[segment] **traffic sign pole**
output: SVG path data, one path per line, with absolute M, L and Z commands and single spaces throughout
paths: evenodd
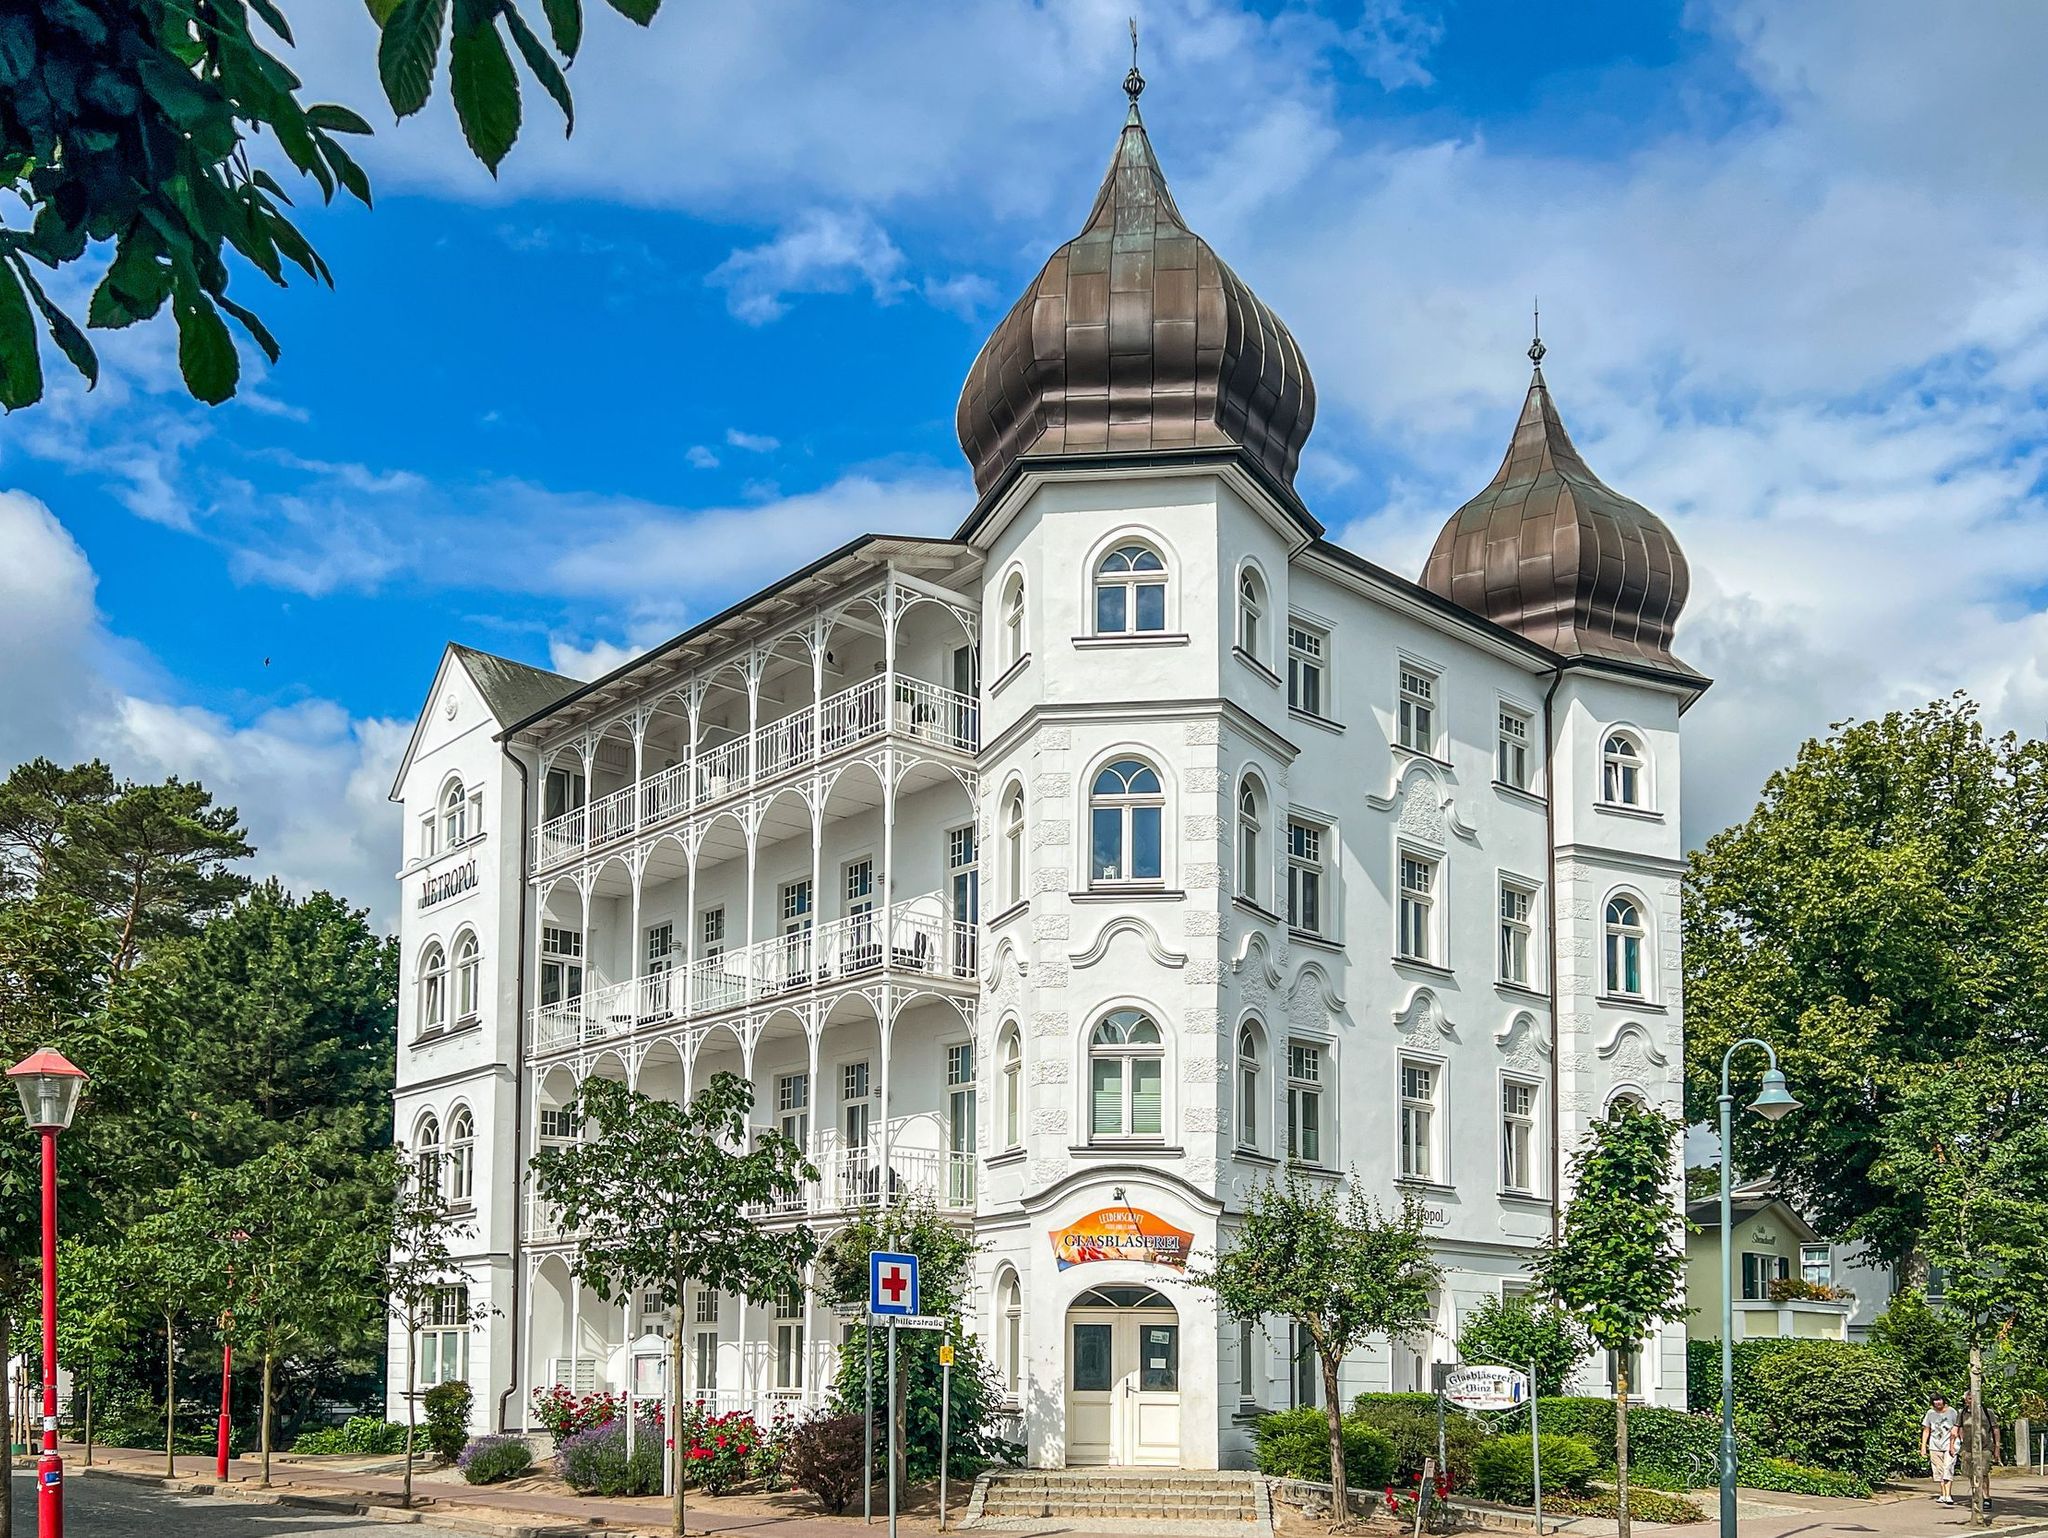
M 1542 1538 L 1543 1529 L 1541 1495 L 1540 1438 L 1538 1409 L 1539 1393 L 1537 1389 L 1537 1364 L 1533 1359 L 1530 1366 L 1530 1396 L 1532 1455 L 1532 1473 L 1534 1497 L 1534 1513 L 1537 1538 Z
M 897 1538 L 898 1491 L 896 1454 L 900 1439 L 897 1413 L 897 1335 L 896 1320 L 892 1317 L 889 1322 L 887 1353 L 887 1384 L 889 1416 L 887 1446 L 888 1468 L 888 1538 Z
M 946 1521 L 950 1402 L 950 1389 L 954 1352 L 953 1345 L 949 1341 L 941 1344 L 940 1355 L 942 1375 L 941 1430 L 938 1530 L 945 1531 Z
M 866 1375 L 864 1441 L 863 1518 L 865 1523 L 872 1523 L 872 1477 L 874 1426 L 874 1380 L 873 1317 L 869 1315 L 864 1318 L 862 1329 Z

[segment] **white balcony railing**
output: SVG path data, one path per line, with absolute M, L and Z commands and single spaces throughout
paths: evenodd
M 971 983 L 976 975 L 976 928 L 951 918 L 939 893 L 896 903 L 890 910 L 852 914 L 823 926 L 776 936 L 680 967 L 621 982 L 590 981 L 579 997 L 538 1005 L 533 1012 L 532 1051 L 541 1055 L 713 1015 L 796 991 L 853 981 L 884 970 Z
M 776 780 L 848 748 L 892 732 L 929 745 L 969 755 L 979 747 L 978 702 L 972 697 L 914 677 L 882 675 L 867 679 L 826 698 L 816 709 L 805 708 L 743 736 L 703 749 L 690 764 L 677 765 L 543 822 L 538 830 L 537 861 L 543 868 Z

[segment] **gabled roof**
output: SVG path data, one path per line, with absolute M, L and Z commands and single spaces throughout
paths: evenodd
M 419 747 L 420 740 L 444 675 L 452 664 L 460 664 L 474 684 L 501 729 L 581 688 L 576 679 L 455 643 L 447 644 L 395 773 L 388 799 L 398 801 L 404 780 Z
M 1770 1190 L 1751 1187 L 1731 1193 L 1731 1212 L 1734 1223 L 1740 1225 L 1773 1208 L 1780 1209 L 1795 1237 L 1804 1242 L 1818 1241 L 1819 1235 L 1793 1207 Z M 1718 1232 L 1720 1225 L 1718 1197 L 1687 1203 L 1686 1216 L 1697 1227 L 1708 1234 Z

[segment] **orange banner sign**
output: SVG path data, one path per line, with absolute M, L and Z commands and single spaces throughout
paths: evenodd
M 1121 1260 L 1186 1268 L 1194 1236 L 1169 1224 L 1152 1213 L 1129 1207 L 1113 1207 L 1096 1211 L 1063 1229 L 1048 1232 L 1060 1270 L 1095 1261 Z

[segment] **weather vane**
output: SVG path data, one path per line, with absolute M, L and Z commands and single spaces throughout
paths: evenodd
M 1540 337 L 1540 296 L 1532 302 L 1533 326 L 1533 339 L 1528 351 L 1528 355 L 1534 365 L 1539 366 L 1547 350 Z
M 1124 83 L 1124 88 L 1134 106 L 1145 87 L 1145 81 L 1138 67 L 1138 30 L 1134 16 L 1129 19 L 1132 53 L 1132 63 Z

